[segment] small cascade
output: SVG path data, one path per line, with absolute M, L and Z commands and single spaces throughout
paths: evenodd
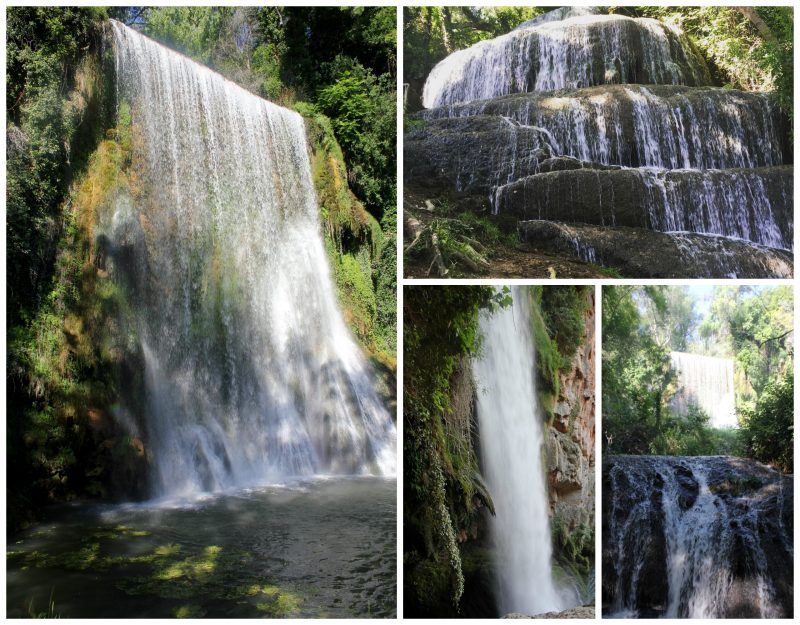
M 670 401 L 670 407 L 679 414 L 686 414 L 691 405 L 701 408 L 709 417 L 709 425 L 716 428 L 738 427 L 735 404 L 734 383 L 734 369 L 733 360 L 680 352 L 671 352 L 670 356 L 673 369 L 677 372 L 677 391 Z
M 793 274 L 793 255 L 785 250 L 770 248 L 736 238 L 688 232 L 672 232 L 664 233 L 646 229 L 621 226 L 600 226 L 539 220 L 518 222 L 518 231 L 523 242 L 531 248 L 619 269 L 623 274 L 651 278 L 692 278 L 698 275 L 709 275 L 730 278 L 757 278 L 767 276 L 778 278 L 791 278 Z
M 713 618 L 790 618 L 792 614 L 791 568 L 793 554 L 790 511 L 786 506 L 786 497 L 791 499 L 792 479 L 754 461 L 724 457 L 609 456 L 604 462 L 603 506 L 603 615 L 614 617 Z
M 559 593 L 552 578 L 551 554 L 552 550 L 548 514 L 548 499 L 542 460 L 544 431 L 535 385 L 536 378 L 529 295 L 525 287 L 513 287 L 513 306 L 493 313 L 483 313 L 480 322 L 483 345 L 481 356 L 472 363 L 477 389 L 477 406 L 482 466 L 496 511 L 490 527 L 496 554 L 498 601 L 502 614 L 515 612 L 533 615 L 569 607 L 569 600 Z
M 546 220 L 576 226 L 629 227 L 641 232 L 642 239 L 652 238 L 647 230 L 668 234 L 661 247 L 681 252 L 673 261 L 691 263 L 721 245 L 737 259 L 735 267 L 712 261 L 676 270 L 687 277 L 740 277 L 758 265 L 766 271 L 746 274 L 750 278 L 784 277 L 793 273 L 792 260 L 780 251 L 793 249 L 793 178 L 790 122 L 770 94 L 746 92 L 712 86 L 703 60 L 681 32 L 657 20 L 600 14 L 599 9 L 554 9 L 506 34 L 451 54 L 432 70 L 425 85 L 423 123 L 407 132 L 404 148 L 406 187 L 424 192 L 455 188 L 460 195 L 484 196 L 493 214 L 527 220 Z M 601 264 L 610 262 L 609 254 L 586 254 L 589 246 L 580 244 L 581 255 L 562 249 L 561 254 L 577 259 L 597 258 Z M 536 139 L 526 148 L 498 120 Z M 750 244 L 759 262 L 740 261 L 738 250 Z M 550 241 L 536 240 L 535 249 L 559 247 Z M 695 235 L 717 235 L 735 243 L 715 241 Z
M 792 234 L 793 214 L 785 212 L 792 204 L 793 171 L 788 166 L 756 169 L 698 170 L 618 169 L 584 168 L 580 162 L 561 159 L 555 171 L 541 171 L 557 165 L 551 160 L 539 164 L 541 172 L 495 188 L 492 198 L 493 212 L 514 215 L 522 219 L 543 219 L 600 225 L 637 227 L 666 232 L 689 231 L 737 238 L 770 247 L 791 250 L 793 246 Z
M 541 127 L 551 133 L 559 154 L 592 163 L 630 167 L 649 167 L 665 169 L 713 169 L 769 167 L 791 162 L 791 150 L 786 140 L 787 122 L 772 98 L 765 94 L 710 87 L 697 88 L 663 85 L 610 85 L 567 91 L 522 94 L 431 109 L 421 113 L 425 119 L 498 115 L 512 119 L 523 125 Z
M 480 42 L 450 55 L 433 68 L 426 82 L 423 93 L 423 106 L 429 108 L 493 98 L 513 93 L 570 89 L 605 84 L 639 83 L 644 84 L 707 85 L 711 82 L 705 62 L 692 51 L 683 34 L 670 26 L 653 19 L 634 19 L 619 15 L 590 14 L 537 23 L 528 27 L 516 29 L 497 38 Z
M 152 456 L 154 495 L 172 495 L 219 490 L 298 475 L 325 474 L 394 474 L 396 427 L 373 388 L 371 373 L 338 310 L 321 236 L 303 119 L 299 115 L 257 97 L 210 70 L 114 21 L 112 25 L 119 107 L 131 111 L 133 197 L 121 195 L 109 215 L 101 216 L 98 241 L 106 248 L 114 273 L 126 288 L 142 357 L 146 395 L 139 410 Z

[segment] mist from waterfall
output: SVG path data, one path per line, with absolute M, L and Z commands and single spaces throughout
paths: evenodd
M 495 564 L 498 602 L 502 614 L 513 612 L 535 614 L 564 609 L 578 602 L 557 589 L 552 574 L 552 549 L 548 513 L 548 498 L 543 465 L 544 430 L 542 412 L 537 398 L 534 344 L 531 333 L 531 309 L 527 287 L 513 287 L 513 305 L 507 308 L 481 314 L 480 327 L 483 342 L 480 356 L 472 362 L 477 390 L 477 409 L 482 467 L 496 511 L 489 528 L 496 551 Z
M 205 67 L 112 20 L 118 107 L 130 111 L 133 150 L 131 176 L 135 183 L 134 198 L 121 193 L 112 214 L 97 228 L 106 240 L 114 272 L 127 289 L 143 361 L 146 392 L 142 417 L 154 470 L 154 495 L 180 495 L 280 480 L 288 476 L 324 474 L 395 474 L 395 424 L 374 390 L 371 372 L 339 312 L 322 238 L 302 116 L 257 97 Z

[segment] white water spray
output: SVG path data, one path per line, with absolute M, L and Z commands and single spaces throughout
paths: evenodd
M 112 22 L 118 96 L 131 113 L 137 197 L 122 197 L 112 218 L 100 223 L 117 276 L 126 283 L 145 370 L 144 419 L 155 472 L 153 483 L 155 495 L 178 495 L 272 481 L 289 475 L 394 473 L 396 428 L 373 388 L 371 373 L 338 310 L 322 240 L 303 119 L 297 114 L 256 97 L 223 77 L 116 22 Z
M 482 463 L 496 512 L 491 524 L 492 538 L 496 548 L 497 585 L 500 608 L 503 614 L 511 612 L 535 614 L 567 608 L 567 601 L 558 593 L 552 578 L 552 549 L 547 507 L 548 501 L 542 460 L 543 446 L 543 423 L 535 386 L 536 377 L 529 294 L 527 287 L 513 287 L 513 306 L 493 313 L 482 313 L 480 327 L 483 338 L 482 355 L 472 363 L 477 387 L 477 405 Z

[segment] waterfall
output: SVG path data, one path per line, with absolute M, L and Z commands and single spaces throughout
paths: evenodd
M 663 232 L 687 231 L 733 237 L 775 248 L 791 250 L 793 215 L 786 210 L 792 203 L 793 171 L 788 167 L 753 169 L 705 170 L 609 169 L 584 168 L 579 163 L 560 159 L 561 170 L 546 171 L 519 178 L 512 169 L 507 178 L 516 180 L 496 187 L 492 195 L 493 212 L 516 215 L 524 219 L 544 219 L 601 225 L 643 227 Z M 547 160 L 539 165 L 542 171 L 552 162 Z M 508 168 L 500 166 L 498 176 L 505 174 Z
M 659 239 L 659 248 L 672 250 L 673 267 L 652 267 L 658 255 L 607 253 L 619 241 L 568 247 L 558 241 L 528 238 L 533 251 L 558 251 L 560 256 L 587 262 L 591 257 L 632 277 L 666 277 L 671 272 L 687 277 L 786 277 L 792 271 L 793 225 L 793 185 L 791 125 L 773 94 L 748 92 L 713 86 L 705 62 L 682 32 L 659 20 L 600 14 L 598 9 L 562 7 L 519 25 L 515 30 L 452 53 L 433 68 L 426 80 L 420 117 L 426 122 L 408 131 L 404 142 L 405 186 L 412 192 L 441 194 L 455 188 L 460 206 L 485 200 L 493 214 L 525 220 L 545 220 L 577 227 L 585 225 L 619 229 L 593 232 L 593 237 Z M 668 236 L 652 237 L 653 230 Z M 722 253 L 713 259 L 714 247 Z
M 116 277 L 125 285 L 142 357 L 146 393 L 142 410 L 154 472 L 153 489 L 158 496 L 217 490 L 298 475 L 327 474 L 393 474 L 395 463 L 395 426 L 373 388 L 371 373 L 338 310 L 321 235 L 303 119 L 297 114 L 255 96 L 199 64 L 113 21 L 118 107 L 130 107 L 133 151 L 129 176 L 133 197 L 121 193 L 111 216 L 99 221 Z
M 644 18 L 634 19 L 619 15 L 590 15 L 575 15 L 565 19 L 538 23 L 474 45 L 453 53 L 436 65 L 427 78 L 423 92 L 423 105 L 428 108 L 498 97 L 512 93 L 578 88 L 604 84 L 637 83 L 703 85 L 709 84 L 708 71 L 704 63 L 686 44 L 684 35 L 676 29 L 656 20 Z
M 490 529 L 496 552 L 498 603 L 503 614 L 511 612 L 538 614 L 568 607 L 556 588 L 552 577 L 551 558 L 552 550 L 548 514 L 548 501 L 542 460 L 543 446 L 543 421 L 535 386 L 536 377 L 529 296 L 526 287 L 513 287 L 513 306 L 493 313 L 481 313 L 480 328 L 483 339 L 481 356 L 472 362 L 477 389 L 477 408 L 482 466 L 496 511 Z
M 784 476 L 754 461 L 722 457 L 609 456 L 604 462 L 603 525 L 604 614 L 621 617 L 710 618 L 786 618 L 792 615 L 791 569 L 793 556 L 792 535 L 785 524 L 791 520 L 791 476 Z
M 685 414 L 691 404 L 702 409 L 709 417 L 709 424 L 714 428 L 738 427 L 735 404 L 734 385 L 734 367 L 733 360 L 680 352 L 671 352 L 671 362 L 678 375 L 677 381 L 678 389 L 670 401 L 670 405 L 678 414 Z
M 551 134 L 560 154 L 592 163 L 630 167 L 650 167 L 666 169 L 712 169 L 768 167 L 788 163 L 791 155 L 782 137 L 785 132 L 785 122 L 774 100 L 765 94 L 710 87 L 697 88 L 665 85 L 610 85 L 569 91 L 522 94 L 432 109 L 423 113 L 426 119 L 496 115 L 506 117 L 522 124 L 546 129 Z

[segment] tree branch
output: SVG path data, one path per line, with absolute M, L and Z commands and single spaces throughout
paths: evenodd
M 766 339 L 763 341 L 757 342 L 759 348 L 763 346 L 767 343 L 771 341 L 778 340 L 786 336 L 792 332 L 793 332 L 793 328 L 779 335 Z

